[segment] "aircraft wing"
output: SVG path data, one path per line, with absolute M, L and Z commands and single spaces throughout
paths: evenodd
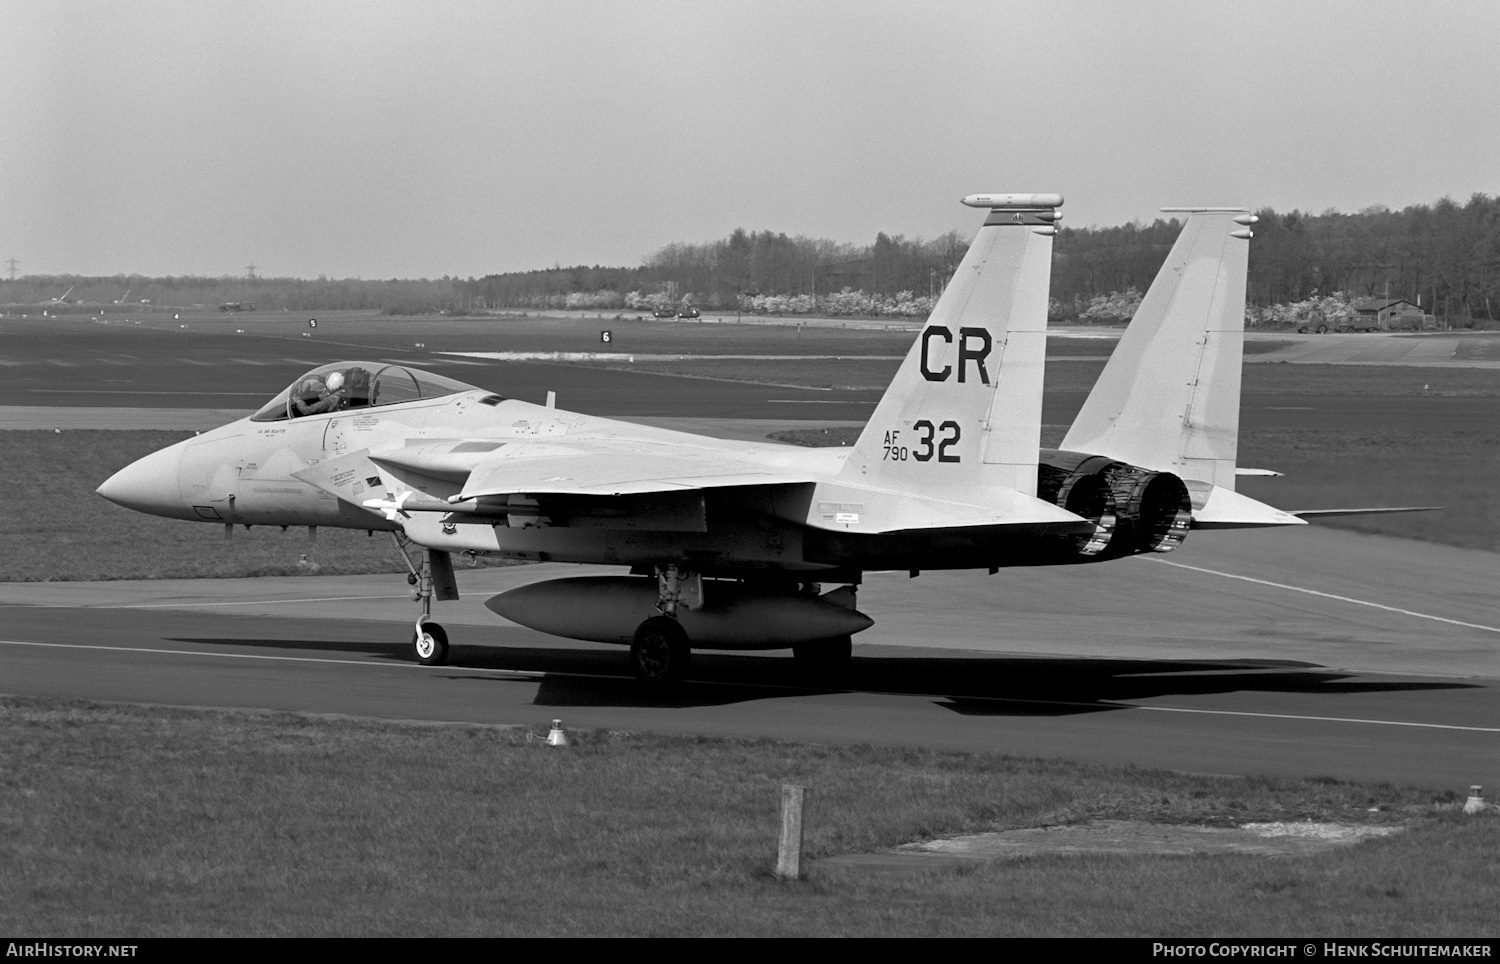
M 601 440 L 554 441 L 437 440 L 417 439 L 389 443 L 328 460 L 293 474 L 298 478 L 338 497 L 358 503 L 366 488 L 374 487 L 379 480 L 365 477 L 383 469 L 434 496 L 462 500 L 511 495 L 569 495 L 616 496 L 741 486 L 762 486 L 815 481 L 811 473 L 771 467 L 735 452 Z
M 1014 491 L 965 491 L 955 499 L 895 490 L 877 485 L 850 485 L 799 466 L 754 458 L 756 452 L 595 439 L 496 441 L 415 439 L 389 443 L 320 463 L 294 474 L 300 479 L 352 504 L 369 507 L 368 498 L 383 493 L 387 500 L 399 499 L 401 513 L 445 512 L 461 504 L 519 496 L 534 498 L 565 496 L 625 497 L 731 488 L 743 488 L 746 505 L 817 528 L 843 532 L 888 532 L 929 528 L 1018 525 L 1059 527 L 1066 532 L 1088 524 L 1071 513 Z M 778 494 L 761 494 L 774 487 L 793 487 Z

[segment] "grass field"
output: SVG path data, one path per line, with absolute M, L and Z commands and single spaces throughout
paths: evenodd
M 0 484 L 12 497 L 12 510 L 0 515 L 0 542 L 7 550 L 0 558 L 0 581 L 95 580 L 99 579 L 221 577 L 312 574 L 312 566 L 298 565 L 304 555 L 325 574 L 405 571 L 388 534 L 321 528 L 316 543 L 309 543 L 306 529 L 240 528 L 226 541 L 222 527 L 158 518 L 122 509 L 96 495 L 94 489 L 120 466 L 193 434 L 143 431 L 73 431 L 64 433 L 0 431 Z
M 523 730 L 4 698 L 0 700 L 0 930 L 15 934 L 89 936 L 1145 936 L 1493 937 L 1500 934 L 1493 902 L 1500 883 L 1500 817 L 1462 817 L 1455 793 L 1324 780 L 1244 779 L 931 751 L 584 732 L 565 750 L 529 742 Z M 812 859 L 877 849 L 938 835 L 1116 819 L 1225 827 L 1252 821 L 1319 821 L 1404 828 L 1399 833 L 1310 857 L 1045 854 L 954 869 L 892 872 L 814 865 L 800 882 L 773 877 L 779 786 L 807 786 L 806 853 Z
M 1495 481 L 1500 468 L 1500 426 L 1490 431 L 1458 432 L 1385 431 L 1343 432 L 1315 429 L 1276 432 L 1252 431 L 1241 433 L 1240 465 L 1271 467 L 1286 474 L 1281 478 L 1244 478 L 1236 487 L 1245 494 L 1289 510 L 1371 506 L 1440 505 L 1444 511 L 1398 515 L 1347 516 L 1320 520 L 1316 524 L 1500 552 L 1500 500 L 1495 497 Z
M 1491 331 L 1480 334 L 1473 334 L 1464 336 L 1459 343 L 1456 357 L 1461 359 L 1480 360 L 1493 360 L 1500 359 L 1500 333 Z

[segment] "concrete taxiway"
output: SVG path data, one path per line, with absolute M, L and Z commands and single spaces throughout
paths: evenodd
M 414 611 L 401 576 L 7 585 L 0 588 L 7 629 L 1 644 L 9 693 L 181 705 L 263 708 L 453 722 L 539 724 L 560 716 L 567 725 L 835 742 L 870 742 L 1129 763 L 1200 772 L 1338 777 L 1416 783 L 1455 790 L 1500 779 L 1500 623 L 1492 601 L 1499 556 L 1328 529 L 1246 534 L 1200 533 L 1173 556 L 1084 567 L 868 576 L 859 601 L 877 625 L 856 638 L 855 667 L 846 685 L 813 690 L 799 684 L 788 654 L 697 653 L 691 682 L 667 699 L 644 696 L 627 675 L 624 648 L 561 640 L 506 623 L 481 606 L 487 596 L 522 583 L 586 570 L 580 567 L 536 566 L 461 571 L 462 601 L 438 606 L 455 645 L 450 666 L 423 669 L 410 661 L 406 641 Z

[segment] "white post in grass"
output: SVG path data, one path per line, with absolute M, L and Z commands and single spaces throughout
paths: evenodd
M 781 879 L 794 880 L 799 879 L 803 842 L 803 806 L 805 787 L 783 784 L 781 796 L 781 829 L 776 876 Z

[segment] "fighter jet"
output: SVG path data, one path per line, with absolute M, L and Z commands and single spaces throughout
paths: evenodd
M 337 526 L 392 532 L 422 604 L 411 643 L 418 662 L 440 665 L 449 655 L 448 635 L 432 617 L 432 601 L 458 598 L 452 553 L 619 566 L 629 575 L 552 579 L 499 594 L 485 605 L 510 620 L 558 636 L 629 645 L 632 671 L 645 684 L 664 687 L 684 678 L 694 647 L 737 650 L 790 648 L 807 670 L 826 676 L 849 663 L 853 635 L 873 623 L 855 607 L 863 573 L 1092 562 L 1176 548 L 1194 526 L 1301 524 L 1301 519 L 1233 493 L 1248 213 L 1206 209 L 1190 211 L 1185 232 L 1059 452 L 1039 450 L 1051 246 L 1063 199 L 1057 194 L 984 194 L 963 199 L 987 218 L 854 447 L 815 449 L 701 437 L 535 405 L 404 366 L 351 360 L 307 372 L 252 416 L 145 457 L 109 478 L 97 491 L 121 506 L 172 518 L 232 525 Z

